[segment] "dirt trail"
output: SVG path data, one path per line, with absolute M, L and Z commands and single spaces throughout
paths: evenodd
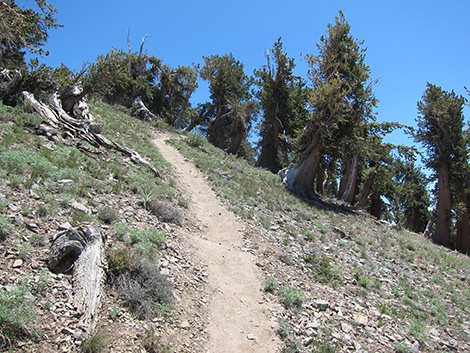
M 204 175 L 197 170 L 193 163 L 189 162 L 172 146 L 164 141 L 170 137 L 160 132 L 155 141 L 163 157 L 174 166 L 178 186 L 190 201 L 187 217 L 202 230 L 198 233 L 188 234 L 194 242 L 196 256 L 206 263 L 209 285 L 213 294 L 209 301 L 208 308 L 209 312 L 208 323 L 209 342 L 206 350 L 214 353 L 261 352 L 265 353 L 278 352 L 281 346 L 275 332 L 275 324 L 267 318 L 268 308 L 260 291 L 261 275 L 255 263 L 256 258 L 250 253 L 244 250 L 242 239 L 242 224 L 236 220 L 235 216 L 223 206 L 206 181 Z

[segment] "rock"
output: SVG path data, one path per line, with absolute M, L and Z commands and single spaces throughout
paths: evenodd
M 187 321 L 183 321 L 180 325 L 181 328 L 184 329 L 188 329 L 190 327 L 190 323 Z
M 13 263 L 12 268 L 20 268 L 23 264 L 23 260 L 21 259 L 16 259 Z
M 247 337 L 248 340 L 255 340 L 258 338 L 256 336 L 252 334 L 248 334 Z
M 69 327 L 64 327 L 61 331 L 62 334 L 73 336 L 74 335 L 74 331 L 68 328 Z
M 325 310 L 329 307 L 329 305 L 328 301 L 324 300 L 317 300 L 313 302 L 313 303 L 317 309 L 324 311 Z
M 356 314 L 354 318 L 354 321 L 358 324 L 364 326 L 366 326 L 368 322 L 368 317 L 364 315 L 358 314 Z
M 345 322 L 342 322 L 341 324 L 341 328 L 343 332 L 348 333 L 352 331 L 353 327 L 349 324 Z
M 320 323 L 316 320 L 314 320 L 310 322 L 306 325 L 306 329 L 318 329 L 320 327 Z
M 412 345 L 412 351 L 415 353 L 419 353 L 419 348 L 420 346 L 418 341 L 415 341 Z
M 71 207 L 75 210 L 82 212 L 88 215 L 91 215 L 91 210 L 85 206 L 75 201 L 73 201 L 68 205 Z
M 65 222 L 59 225 L 59 230 L 67 230 L 73 227 L 72 226 L 69 222 Z

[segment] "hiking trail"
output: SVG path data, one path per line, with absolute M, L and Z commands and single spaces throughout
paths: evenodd
M 256 257 L 244 248 L 242 234 L 243 224 L 223 205 L 202 174 L 193 163 L 185 159 L 178 150 L 167 142 L 172 136 L 158 132 L 154 141 L 163 157 L 173 166 L 175 180 L 178 188 L 190 202 L 186 216 L 190 221 L 198 225 L 199 233 L 183 230 L 193 243 L 195 255 L 207 265 L 207 280 L 212 296 L 208 298 L 207 331 L 209 338 L 206 346 L 207 352 L 220 353 L 255 352 L 272 353 L 280 351 L 280 341 L 276 334 L 277 323 L 267 318 L 271 303 L 264 301 L 261 289 L 262 275 L 256 265 Z

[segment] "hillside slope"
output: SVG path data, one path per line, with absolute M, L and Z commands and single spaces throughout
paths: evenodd
M 434 245 L 421 237 L 334 204 L 324 209 L 305 204 L 285 191 L 277 176 L 251 166 L 210 146 L 195 135 L 162 135 L 157 128 L 134 120 L 118 107 L 94 104 L 91 111 L 102 125 L 105 134 L 136 150 L 159 169 L 167 180 L 161 180 L 112 151 L 102 151 L 94 155 L 83 153 L 75 147 L 49 141 L 32 133 L 41 118 L 27 111 L 0 106 L 0 233 L 3 240 L 0 244 L 0 346 L 16 351 L 41 352 L 107 351 L 116 352 L 164 352 L 235 351 L 234 342 L 240 346 L 238 351 L 335 352 L 339 351 L 402 352 L 470 351 L 470 262 L 468 257 Z M 151 259 L 172 286 L 172 298 L 160 298 L 161 302 L 144 304 L 159 310 L 142 313 L 129 303 L 138 292 L 128 291 L 125 297 L 111 275 L 98 330 L 90 338 L 80 323 L 80 315 L 72 305 L 73 285 L 70 275 L 50 273 L 46 267 L 50 242 L 59 231 L 91 221 L 106 237 L 109 267 L 139 256 Z M 204 176 L 220 198 L 202 201 L 210 194 L 191 182 L 196 174 Z M 162 143 L 166 139 L 186 157 L 186 161 L 170 146 Z M 168 284 L 163 280 L 155 285 L 164 293 Z M 214 257 L 201 256 L 201 248 Z M 162 217 L 172 211 L 176 217 Z

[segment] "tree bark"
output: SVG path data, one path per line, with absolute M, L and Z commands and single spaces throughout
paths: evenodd
M 320 163 L 324 153 L 322 144 L 320 144 L 314 140 L 311 145 L 311 147 L 306 150 L 304 155 L 300 158 L 298 163 L 293 164 L 289 167 L 282 170 L 279 173 L 282 179 L 287 185 L 289 190 L 293 193 L 304 199 L 309 200 L 318 201 L 319 198 L 314 189 L 314 179 L 318 171 Z
M 80 321 L 87 329 L 89 333 L 93 333 L 99 318 L 102 299 L 104 295 L 103 290 L 105 279 L 106 260 L 105 260 L 103 238 L 100 233 L 90 226 L 84 226 L 76 229 L 70 229 L 56 235 L 50 249 L 48 264 L 49 269 L 55 273 L 73 273 L 74 301 L 77 310 L 81 315 Z
M 349 169 L 349 174 L 347 178 L 347 184 L 344 192 L 342 196 L 341 195 L 341 200 L 344 201 L 348 202 L 349 204 L 353 204 L 354 199 L 357 180 L 358 176 L 359 160 L 357 155 L 354 155 L 351 161 L 351 165 Z
M 461 212 L 458 214 L 458 218 L 456 224 L 456 249 L 464 254 L 468 254 L 470 251 L 470 236 L 469 219 L 469 215 L 467 203 L 467 199 L 464 187 L 462 181 L 460 181 L 456 187 L 458 194 L 459 199 L 459 204 L 462 208 Z
M 383 202 L 379 194 L 376 193 L 372 193 L 371 196 L 371 212 L 370 210 L 371 215 L 377 218 L 377 219 L 381 219 Z
M 367 205 L 372 188 L 376 173 L 375 169 L 373 172 L 368 175 L 366 180 L 364 184 L 364 186 L 356 206 L 360 207 L 364 207 Z
M 432 237 L 434 242 L 441 245 L 448 247 L 449 245 L 449 237 L 451 214 L 451 194 L 449 180 L 449 168 L 446 164 L 439 167 L 438 174 L 438 191 L 437 214 L 435 230 Z
M 236 154 L 238 151 L 246 131 L 246 119 L 244 115 L 235 111 L 235 117 L 233 125 L 233 129 L 234 135 L 231 142 L 229 147 L 225 149 L 225 152 L 231 154 Z

